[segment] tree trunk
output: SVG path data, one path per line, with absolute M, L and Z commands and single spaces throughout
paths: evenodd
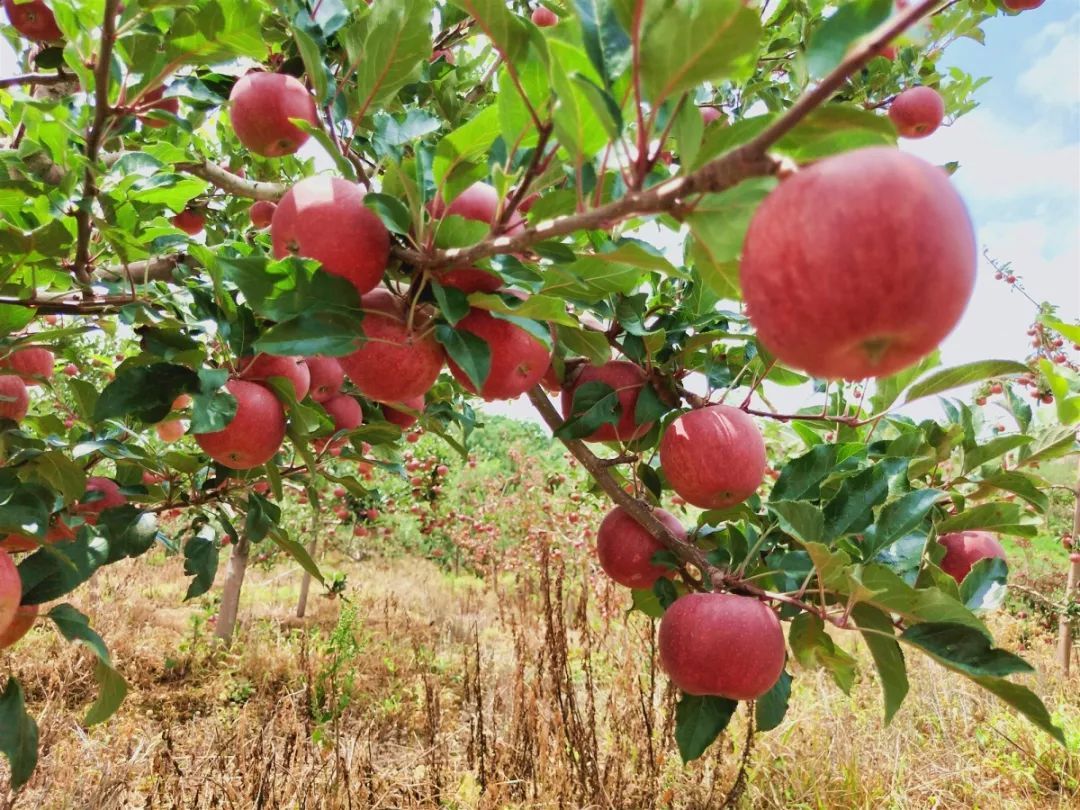
M 215 637 L 224 642 L 226 646 L 231 644 L 236 624 L 240 596 L 249 558 L 250 545 L 247 536 L 241 536 L 237 543 L 233 546 L 227 567 L 221 602 L 215 630 Z
M 1080 561 L 1075 561 L 1075 556 L 1080 550 L 1080 483 L 1080 462 L 1078 462 L 1078 468 L 1072 537 L 1073 541 L 1072 555 L 1069 565 L 1066 588 L 1063 602 L 1067 609 L 1073 601 L 1080 600 Z M 1070 673 L 1074 629 L 1069 612 L 1063 612 L 1060 617 L 1057 656 L 1058 662 L 1067 678 Z
M 304 618 L 306 612 L 306 608 L 312 576 L 305 569 L 303 576 L 296 612 L 296 618 Z M 317 551 L 318 543 L 318 535 L 316 531 L 307 548 L 309 556 L 314 560 Z

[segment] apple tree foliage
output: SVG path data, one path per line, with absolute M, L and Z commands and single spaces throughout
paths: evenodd
M 939 64 L 944 48 L 959 38 L 982 39 L 980 25 L 1005 7 L 991 0 L 954 3 L 802 0 L 551 0 L 559 25 L 537 28 L 522 0 L 284 0 L 48 0 L 63 38 L 35 43 L 4 27 L 21 74 L 0 78 L 0 356 L 41 345 L 78 368 L 35 387 L 28 416 L 0 425 L 0 532 L 42 540 L 61 521 L 73 536 L 17 556 L 24 605 L 55 603 L 45 615 L 65 637 L 94 651 L 100 691 L 84 722 L 103 722 L 119 707 L 126 689 L 102 639 L 64 598 L 100 568 L 163 544 L 184 554 L 192 598 L 211 587 L 222 537 L 277 543 L 318 579 L 318 568 L 278 521 L 284 479 L 306 486 L 317 509 L 320 479 L 365 494 L 359 463 L 401 475 L 400 431 L 372 401 L 342 450 L 327 451 L 334 423 L 321 406 L 271 381 L 288 414 L 288 439 L 272 462 L 242 473 L 213 462 L 190 440 L 164 445 L 154 426 L 184 415 L 193 434 L 220 430 L 233 419 L 238 404 L 223 388 L 239 358 L 255 354 L 344 356 L 357 348 L 363 314 L 356 290 L 309 259 L 274 258 L 268 233 L 250 226 L 252 200 L 276 200 L 295 181 L 321 171 L 359 183 L 394 241 L 384 284 L 435 313 L 434 331 L 450 359 L 477 385 L 491 372 L 491 347 L 459 325 L 472 306 L 524 327 L 551 346 L 555 376 L 618 356 L 649 369 L 634 419 L 655 427 L 600 461 L 579 439 L 622 416 L 618 393 L 600 381 L 579 388 L 563 425 L 538 387 L 530 395 L 560 438 L 596 473 L 598 486 L 638 515 L 671 496 L 654 452 L 664 428 L 682 411 L 725 396 L 734 404 L 776 386 L 816 385 L 819 403 L 797 414 L 757 411 L 778 478 L 737 507 L 702 512 L 688 542 L 666 544 L 656 560 L 683 573 L 632 594 L 633 606 L 654 617 L 687 589 L 723 589 L 764 599 L 789 623 L 789 662 L 826 669 L 844 692 L 852 687 L 856 663 L 824 630 L 829 623 L 863 638 L 876 665 L 888 722 L 908 693 L 904 654 L 918 652 L 991 691 L 1052 736 L 1063 737 L 1038 697 L 1012 677 L 1032 670 L 1021 658 L 997 648 L 979 614 L 999 600 L 1008 565 L 984 560 L 959 584 L 942 573 L 937 535 L 972 528 L 1025 537 L 1035 533 L 1048 501 L 1035 464 L 1073 451 L 1080 400 L 1071 363 L 1054 363 L 1054 347 L 1036 347 L 1029 364 L 994 359 L 942 370 L 935 355 L 893 376 L 855 385 L 814 381 L 770 357 L 740 306 L 738 261 L 749 218 L 783 171 L 864 146 L 895 146 L 896 133 L 882 109 L 903 87 L 936 86 L 951 117 L 970 111 L 979 80 Z M 254 67 L 299 77 L 317 101 L 319 126 L 306 126 L 313 149 L 278 158 L 259 157 L 239 144 L 226 101 L 236 79 Z M 37 730 L 13 677 L 0 691 L 0 743 L 18 787 L 36 762 Z M 445 373 L 428 394 L 422 425 L 465 453 L 477 417 L 462 384 Z M 679 707 L 677 739 L 686 759 L 701 755 L 738 708 L 723 696 L 685 696 Z M 978 406 L 945 398 L 943 419 L 918 421 L 892 412 L 901 404 L 989 380 L 1002 381 L 1009 428 L 997 428 Z M 495 223 L 432 214 L 435 196 L 448 201 L 481 180 L 503 201 Z M 502 291 L 465 293 L 436 279 L 458 257 L 498 275 Z M 90 474 L 115 479 L 128 502 L 88 519 L 84 508 Z M 755 703 L 757 730 L 775 728 L 786 712 L 791 674 Z M 1048 333 L 1076 343 L 1080 335 L 1047 307 L 1039 316 Z M 184 211 L 205 217 L 205 233 L 193 238 L 172 223 Z M 1019 377 L 1039 389 L 1038 414 L 1017 395 Z M 155 518 L 176 509 L 184 520 L 167 536 Z M 148 104 L 147 94 L 161 86 L 177 106 Z M 682 193 L 662 194 L 674 179 L 688 179 Z M 173 405 L 185 393 L 193 400 L 181 413 Z M 706 398 L 686 391 L 702 381 Z

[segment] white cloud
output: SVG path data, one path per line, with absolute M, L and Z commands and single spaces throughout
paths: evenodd
M 1016 83 L 1020 91 L 1044 104 L 1064 106 L 1075 106 L 1080 100 L 1080 14 L 1070 20 L 1049 24 L 1040 32 L 1028 40 L 1026 50 L 1041 54 L 1026 71 L 1019 76 Z

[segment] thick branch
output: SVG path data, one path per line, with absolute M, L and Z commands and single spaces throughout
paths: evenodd
M 0 90 L 15 86 L 27 85 L 36 86 L 46 86 L 70 83 L 77 83 L 77 78 L 69 74 L 44 74 L 30 73 L 0 78 Z
M 102 268 L 97 275 L 102 280 L 116 281 L 125 280 L 135 284 L 147 283 L 154 281 L 168 281 L 173 279 L 175 270 L 182 265 L 189 267 L 195 265 L 195 259 L 185 254 L 179 253 Z
M 200 178 L 210 183 L 216 187 L 235 196 L 275 202 L 284 195 L 288 187 L 283 184 L 248 180 L 230 172 L 207 160 L 200 163 L 182 163 L 176 165 L 176 169 Z

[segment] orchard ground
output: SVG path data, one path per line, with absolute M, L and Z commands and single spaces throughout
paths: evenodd
M 242 599 L 240 629 L 228 653 L 211 636 L 220 590 L 181 606 L 187 584 L 180 556 L 159 552 L 103 570 L 73 600 L 106 638 L 132 691 L 112 722 L 84 731 L 75 721 L 95 694 L 89 653 L 62 641 L 46 622 L 0 659 L 23 683 L 41 728 L 42 760 L 15 807 L 82 808 L 238 806 L 519 808 L 566 807 L 715 807 L 731 786 L 743 749 L 746 716 L 741 711 L 717 745 L 699 761 L 682 766 L 673 737 L 675 694 L 655 663 L 655 622 L 629 608 L 630 594 L 600 573 L 591 546 L 607 504 L 585 492 L 585 478 L 536 427 L 491 416 L 476 437 L 477 464 L 470 468 L 430 435 L 412 448 L 416 458 L 452 467 L 434 510 L 412 501 L 407 484 L 377 475 L 382 508 L 377 521 L 324 518 L 319 535 L 331 544 L 322 569 L 348 579 L 344 600 L 313 597 L 304 620 L 293 618 L 301 578 L 295 563 L 257 544 Z M 859 661 L 860 673 L 850 699 L 836 689 L 826 672 L 796 669 L 791 707 L 780 729 L 757 738 L 750 755 L 748 788 L 739 806 L 768 808 L 895 807 L 1068 808 L 1080 798 L 1080 719 L 1075 676 L 1066 682 L 1053 660 L 1055 623 L 1016 590 L 989 624 L 1004 648 L 1021 650 L 1039 673 L 1027 679 L 1067 733 L 1064 749 L 973 684 L 949 677 L 923 656 L 908 656 L 912 693 L 890 727 L 883 726 L 876 676 L 864 646 L 840 631 L 832 636 Z M 1058 533 L 1066 528 L 1072 504 L 1055 494 L 1046 535 L 1020 542 L 1007 540 L 1013 582 L 1050 594 L 1061 591 L 1065 557 Z M 313 527 L 311 510 L 292 499 L 284 521 L 298 534 Z M 1067 459 L 1043 471 L 1066 482 L 1073 468 Z M 354 520 L 370 534 L 354 538 Z M 429 527 L 422 535 L 415 510 Z

